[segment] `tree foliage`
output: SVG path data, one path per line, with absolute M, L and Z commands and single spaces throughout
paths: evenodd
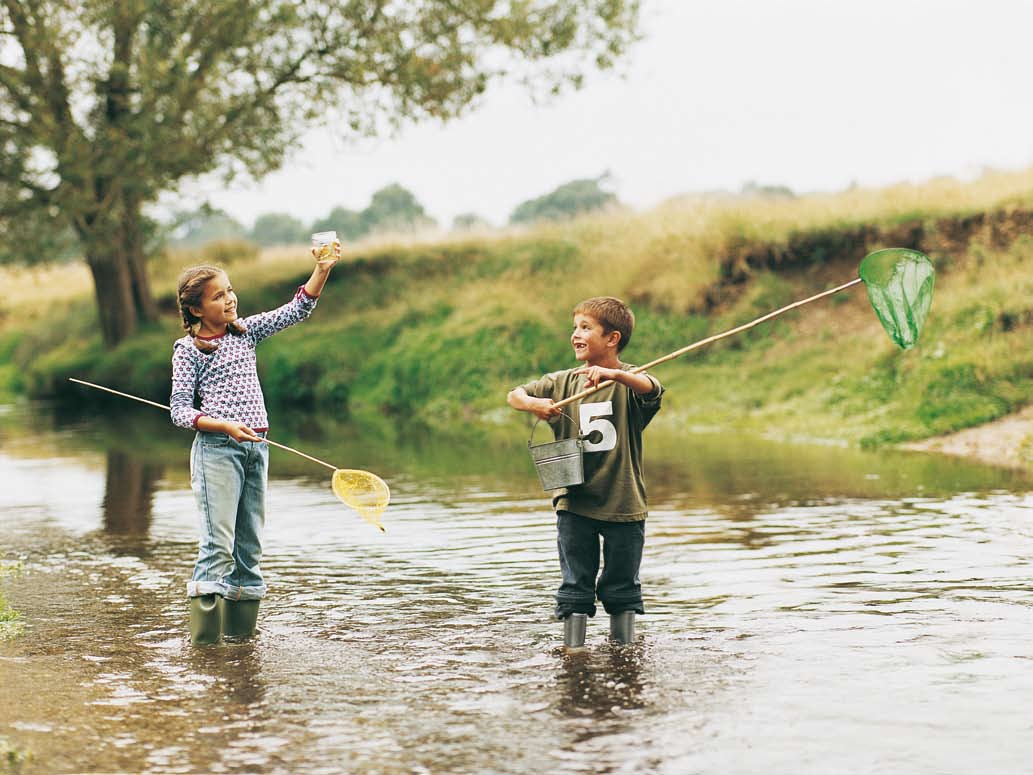
M 360 218 L 365 234 L 384 233 L 412 232 L 434 227 L 437 223 L 425 213 L 423 206 L 419 203 L 414 194 L 395 182 L 383 188 L 373 194 L 370 205 L 361 212 Z
M 784 199 L 789 198 L 795 198 L 796 195 L 790 187 L 779 184 L 761 184 L 755 181 L 747 181 L 741 186 L 740 193 L 743 196 L 752 197 Z
M 330 231 L 337 231 L 342 240 L 354 240 L 362 237 L 365 233 L 361 218 L 361 214 L 357 211 L 342 207 L 335 207 L 326 217 L 315 221 L 311 227 L 311 232 Z
M 258 217 L 251 231 L 251 239 L 260 245 L 298 244 L 308 241 L 309 232 L 305 224 L 299 219 L 286 213 L 268 213 Z
M 248 239 L 262 246 L 307 243 L 311 233 L 334 230 L 344 240 L 356 240 L 373 233 L 392 232 L 411 232 L 435 226 L 435 221 L 427 215 L 413 193 L 396 183 L 385 187 L 374 193 L 368 206 L 360 212 L 337 206 L 326 216 L 316 220 L 308 226 L 299 219 L 287 213 L 266 213 L 259 216 L 250 231 L 222 210 L 205 205 L 193 211 L 178 214 L 172 223 L 166 229 L 179 245 L 198 245 L 215 241 Z
M 58 236 L 73 233 L 93 274 L 104 339 L 114 345 L 155 313 L 144 259 L 147 231 L 143 208 L 187 179 L 209 173 L 263 175 L 281 166 L 303 131 L 314 122 L 331 121 L 346 133 L 379 133 L 405 122 L 455 117 L 474 104 L 492 80 L 505 76 L 548 91 L 579 83 L 586 68 L 611 66 L 636 37 L 639 0 L 466 0 L 299 2 L 287 0 L 0 0 L 0 239 L 6 255 L 30 261 L 48 257 Z
M 452 220 L 452 231 L 469 231 L 487 229 L 492 227 L 490 222 L 482 216 L 476 213 L 471 212 L 467 212 L 456 215 Z
M 608 177 L 608 173 L 596 178 L 571 181 L 540 197 L 520 203 L 510 216 L 510 222 L 515 224 L 546 220 L 561 220 L 616 204 L 617 200 L 615 194 L 604 190 L 601 185 Z
M 246 237 L 248 231 L 242 224 L 223 211 L 206 205 L 192 211 L 177 214 L 168 230 L 177 244 L 192 246 L 220 240 L 238 240 Z

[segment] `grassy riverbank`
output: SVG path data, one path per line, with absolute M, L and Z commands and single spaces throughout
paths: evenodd
M 859 286 L 659 368 L 658 375 L 670 388 L 663 422 L 871 444 L 920 439 L 992 420 L 1024 406 L 1033 398 L 1032 277 L 1026 269 L 1033 258 L 1033 171 L 990 175 L 970 184 L 949 181 L 781 200 L 679 200 L 643 214 L 615 214 L 520 232 L 418 242 L 356 245 L 336 269 L 313 319 L 263 344 L 259 366 L 270 403 L 314 409 L 335 416 L 388 416 L 399 428 L 516 425 L 518 421 L 504 405 L 504 392 L 516 382 L 572 364 L 567 338 L 571 305 L 588 295 L 613 294 L 631 301 L 639 322 L 625 359 L 640 363 L 856 276 L 856 267 L 867 251 L 888 246 L 913 246 L 931 255 L 937 268 L 935 303 L 921 342 L 903 353 L 885 337 Z M 66 381 L 74 375 L 163 402 L 167 400 L 170 347 L 179 330 L 173 311 L 174 278 L 180 268 L 204 257 L 172 253 L 154 262 L 153 285 L 168 318 L 110 353 L 102 348 L 89 278 L 81 265 L 39 273 L 7 271 L 3 286 L 14 289 L 0 308 L 0 391 L 8 400 L 17 395 L 94 400 Z M 228 262 L 243 314 L 281 303 L 309 272 L 307 252 L 301 247 Z
M 20 566 L 16 564 L 11 564 L 0 561 L 0 642 L 16 636 L 21 633 L 23 626 L 20 613 L 11 607 L 6 597 L 5 590 L 5 578 L 15 574 L 20 570 Z M 0 759 L 3 758 L 2 738 L 0 738 Z

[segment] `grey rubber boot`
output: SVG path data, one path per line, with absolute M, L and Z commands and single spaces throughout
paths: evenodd
M 223 626 L 223 614 L 224 602 L 223 597 L 214 593 L 189 598 L 189 627 L 192 643 L 197 645 L 218 643 L 221 638 Z
M 635 611 L 624 611 L 610 616 L 610 635 L 611 639 L 619 643 L 633 643 L 635 635 Z
M 224 604 L 223 627 L 223 635 L 228 637 L 243 638 L 255 637 L 257 626 L 257 620 L 260 600 L 226 600 Z
M 571 648 L 583 647 L 585 642 L 587 619 L 587 614 L 581 613 L 572 613 L 563 620 L 564 624 L 564 646 Z

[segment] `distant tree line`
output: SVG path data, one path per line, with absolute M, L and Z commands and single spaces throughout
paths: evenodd
M 518 224 L 569 219 L 581 214 L 618 206 L 617 196 L 603 187 L 611 178 L 607 172 L 595 178 L 573 180 L 540 197 L 523 202 L 515 208 L 509 219 L 511 224 Z
M 307 242 L 312 232 L 335 230 L 343 240 L 353 241 L 376 233 L 411 233 L 435 227 L 436 221 L 428 216 L 414 194 L 395 182 L 374 193 L 368 206 L 360 211 L 337 206 L 326 216 L 309 223 L 287 213 L 269 213 L 259 216 L 250 230 L 222 210 L 204 206 L 193 212 L 180 214 L 172 228 L 173 241 L 179 244 L 195 245 L 221 239 L 249 239 L 261 245 L 295 244 Z
M 437 223 L 425 210 L 413 193 L 396 182 L 373 193 L 369 206 L 359 211 L 337 206 L 324 217 L 309 223 L 287 213 L 267 213 L 258 217 L 250 229 L 223 211 L 206 205 L 194 211 L 178 215 L 172 227 L 173 241 L 179 244 L 194 245 L 222 239 L 247 239 L 263 246 L 305 243 L 312 232 L 335 230 L 346 242 L 381 233 L 414 233 L 437 227 Z M 509 219 L 510 225 L 569 219 L 582 214 L 618 205 L 617 196 L 603 187 L 610 175 L 605 173 L 597 178 L 573 180 L 539 197 L 525 201 L 516 207 Z M 452 222 L 452 231 L 489 230 L 493 225 L 478 213 L 468 212 L 455 216 Z
M 179 216 L 172 230 L 175 243 L 194 245 L 222 239 L 248 239 L 262 246 L 305 243 L 312 232 L 335 230 L 346 242 L 381 233 L 414 233 L 437 227 L 437 222 L 427 214 L 413 193 L 396 182 L 374 193 L 368 206 L 360 211 L 337 206 L 324 217 L 309 223 L 286 213 L 269 213 L 259 216 L 250 230 L 224 212 L 207 206 Z M 616 195 L 605 188 L 612 178 L 606 171 L 598 177 L 572 180 L 543 195 L 523 202 L 514 209 L 509 218 L 510 225 L 563 220 L 591 212 L 621 207 Z M 748 180 L 737 193 L 707 192 L 704 196 L 718 197 L 739 196 L 744 197 L 789 198 L 796 196 L 790 188 L 780 185 L 765 185 Z M 489 230 L 493 225 L 478 213 L 468 212 L 453 217 L 452 231 Z

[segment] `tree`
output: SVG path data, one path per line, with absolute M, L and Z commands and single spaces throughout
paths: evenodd
M 546 195 L 521 203 L 510 216 L 510 223 L 524 223 L 542 220 L 560 220 L 570 218 L 582 213 L 600 209 L 617 203 L 617 198 L 613 193 L 603 190 L 601 184 L 610 176 L 607 172 L 597 178 L 575 180 L 562 185 Z
M 234 239 L 243 239 L 247 236 L 245 227 L 222 210 L 205 205 L 196 210 L 178 214 L 170 228 L 176 243 L 183 245 L 199 245 L 217 240 Z
M 361 219 L 360 213 L 343 207 L 335 207 L 325 218 L 315 221 L 311 227 L 311 232 L 336 231 L 342 240 L 355 240 L 363 236 L 365 232 Z
M 452 231 L 466 231 L 486 229 L 490 229 L 491 225 L 487 220 L 478 214 L 470 212 L 457 215 L 453 218 L 452 227 Z
M 742 196 L 765 198 L 795 198 L 795 194 L 790 187 L 783 185 L 770 185 L 760 184 L 755 181 L 748 181 L 742 185 L 740 192 Z
M 383 188 L 374 193 L 369 206 L 360 213 L 360 219 L 365 233 L 388 232 L 411 232 L 434 227 L 437 223 L 426 214 L 423 207 L 412 193 L 396 182 Z
M 8 256 L 45 260 L 59 235 L 72 231 L 92 272 L 104 341 L 113 346 L 158 313 L 149 286 L 144 254 L 149 227 L 144 208 L 188 179 L 207 173 L 263 175 L 281 166 L 302 133 L 311 123 L 331 120 L 347 134 L 375 134 L 410 121 L 452 118 L 471 106 L 495 78 L 517 78 L 540 90 L 579 84 L 586 69 L 611 67 L 636 38 L 640 0 L 428 0 L 418 3 L 359 0 L 296 3 L 290 0 L 0 0 L 0 239 Z
M 288 214 L 280 213 L 271 213 L 258 216 L 251 232 L 251 239 L 261 245 L 295 244 L 308 242 L 309 233 L 304 224 L 298 219 Z

